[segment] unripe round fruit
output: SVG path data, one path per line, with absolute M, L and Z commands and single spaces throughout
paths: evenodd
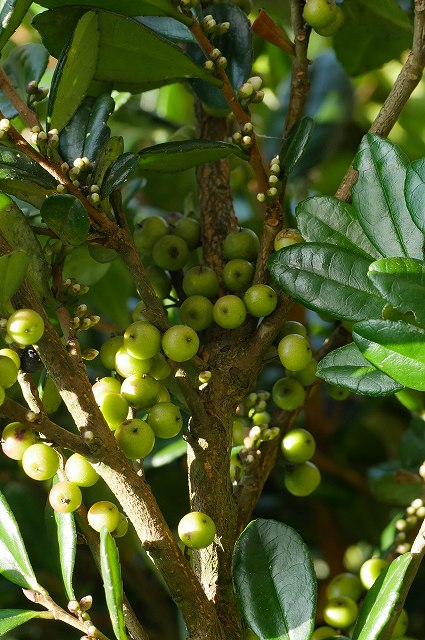
M 26 449 L 35 443 L 35 436 L 30 426 L 21 422 L 12 422 L 7 425 L 2 432 L 1 443 L 2 449 L 6 456 L 15 460 L 21 460 Z
M 35 311 L 31 309 L 19 309 L 10 316 L 7 322 L 6 329 L 9 336 L 19 345 L 30 345 L 39 341 L 44 333 L 44 322 L 41 316 Z
M 5 389 L 9 388 L 16 382 L 18 375 L 18 368 L 15 363 L 12 359 L 4 355 L 0 355 L 0 386 Z
M 326 623 L 331 626 L 338 628 L 348 628 L 354 623 L 358 615 L 358 607 L 355 601 L 349 598 L 341 596 L 341 597 L 331 599 L 327 603 L 323 611 L 323 616 Z
M 186 325 L 176 325 L 169 328 L 164 334 L 162 338 L 162 349 L 167 357 L 176 362 L 184 362 L 189 360 L 196 355 L 199 348 L 199 338 L 195 330 Z
M 132 323 L 126 330 L 124 334 L 124 347 L 131 356 L 142 360 L 151 358 L 158 353 L 161 347 L 161 332 L 152 324 L 145 321 L 137 321 L 139 322 Z
M 0 349 L 0 356 L 5 356 L 13 360 L 13 361 L 18 369 L 21 367 L 20 358 L 17 352 L 12 349 L 8 348 L 2 348 L 4 349 Z
M 328 383 L 326 386 L 326 390 L 329 396 L 333 399 L 338 401 L 342 401 L 349 397 L 351 392 L 347 389 L 334 385 Z
M 246 308 L 242 300 L 237 296 L 230 294 L 220 297 L 215 303 L 213 309 L 213 316 L 216 323 L 223 328 L 228 329 L 234 329 L 242 325 L 246 318 Z
M 300 382 L 292 378 L 281 378 L 274 383 L 272 390 L 272 398 L 274 403 L 281 409 L 287 411 L 292 411 L 303 405 L 306 395 L 306 391 Z
M 169 233 L 169 226 L 166 220 L 159 216 L 151 216 L 141 221 L 135 228 L 133 236 L 134 242 L 137 248 L 141 253 L 150 254 L 154 245 L 160 238 Z
M 316 449 L 316 444 L 313 435 L 308 431 L 301 428 L 297 428 L 289 431 L 284 437 L 281 444 L 282 453 L 289 462 L 300 464 L 306 462 L 312 458 Z
M 201 295 L 211 299 L 216 296 L 219 290 L 219 283 L 217 275 L 214 270 L 206 266 L 194 266 L 187 270 L 183 278 L 182 286 L 186 296 Z
M 209 516 L 201 512 L 194 511 L 185 515 L 180 521 L 178 527 L 178 534 L 183 543 L 188 547 L 194 549 L 200 549 L 208 547 L 214 540 L 216 529 L 214 522 Z
M 188 245 L 184 239 L 175 235 L 167 234 L 158 240 L 155 244 L 152 250 L 152 257 L 155 264 L 163 269 L 170 271 L 175 271 L 183 268 L 187 262 L 190 253 Z
M 50 504 L 54 510 L 60 513 L 69 513 L 74 511 L 80 507 L 82 500 L 82 494 L 80 488 L 76 483 L 69 481 L 59 481 L 51 489 L 49 493 L 49 500 Z
M 148 419 L 148 423 L 157 437 L 162 438 L 171 438 L 177 435 L 181 430 L 183 423 L 182 415 L 178 407 L 174 404 L 170 402 L 161 402 L 156 404 L 149 410 Z
M 389 566 L 389 562 L 383 559 L 379 558 L 371 558 L 364 562 L 360 569 L 360 579 L 365 589 L 369 590 L 372 586 L 382 571 Z
M 231 260 L 224 266 L 222 275 L 224 284 L 227 290 L 231 291 L 233 293 L 243 293 L 250 285 L 253 278 L 255 269 L 252 263 L 246 260 L 237 258 Z
M 100 501 L 93 504 L 90 508 L 87 514 L 88 524 L 95 530 L 99 532 L 104 525 L 110 533 L 117 528 L 120 518 L 120 513 L 116 505 L 108 501 Z
M 155 435 L 148 423 L 143 420 L 135 418 L 124 422 L 117 428 L 114 434 L 120 448 L 129 459 L 141 459 L 146 457 L 153 449 L 155 442 Z
M 298 465 L 285 473 L 284 483 L 287 490 L 293 495 L 299 497 L 304 497 L 310 495 L 320 484 L 321 477 L 319 469 L 312 462 L 308 461 Z
M 201 227 L 199 221 L 193 218 L 187 217 L 181 217 L 177 222 L 172 230 L 174 234 L 184 239 L 187 243 L 190 250 L 192 250 L 199 246 L 200 242 Z
M 120 512 L 119 515 L 119 522 L 116 528 L 111 532 L 112 536 L 116 538 L 120 538 L 126 535 L 127 532 L 129 527 L 129 523 L 127 518 L 124 514 Z
M 106 393 L 120 393 L 121 387 L 121 382 L 116 378 L 107 376 L 98 380 L 92 387 L 92 391 L 98 405 Z
M 260 245 L 258 237 L 255 232 L 248 228 L 242 228 L 242 227 L 228 234 L 224 240 L 223 249 L 224 256 L 226 260 L 231 260 L 236 258 L 240 258 L 249 261 L 253 261 L 256 259 Z
M 115 368 L 115 357 L 117 352 L 119 348 L 123 346 L 123 336 L 115 336 L 105 341 L 102 345 L 99 353 L 101 361 L 104 367 L 111 370 Z
M 288 375 L 299 382 L 305 387 L 312 385 L 317 379 L 316 373 L 317 369 L 317 363 L 313 358 L 305 368 L 295 372 L 288 372 Z
M 158 298 L 163 299 L 169 296 L 172 286 L 172 281 L 171 276 L 168 272 L 156 265 L 148 265 L 146 268 L 146 273 L 153 289 Z
M 35 480 L 43 481 L 52 478 L 57 472 L 59 465 L 59 457 L 56 451 L 51 447 L 43 443 L 37 443 L 28 447 L 25 451 L 22 457 L 22 466 L 25 473 L 30 477 Z
M 142 375 L 150 372 L 152 362 L 152 358 L 144 359 L 143 360 L 130 355 L 124 346 L 123 346 L 118 349 L 115 358 L 115 369 L 124 378 L 134 375 Z
M 43 386 L 39 391 L 39 396 L 44 408 L 45 412 L 48 414 L 54 413 L 58 410 L 60 405 L 61 405 L 62 399 L 59 392 L 57 387 L 54 381 L 50 375 L 46 375 Z
M 143 375 L 135 375 L 127 377 L 123 382 L 121 386 L 121 394 L 131 406 L 140 409 L 148 408 L 157 402 L 157 399 L 161 389 L 160 383 L 147 373 Z
M 364 590 L 363 586 L 359 577 L 352 573 L 346 572 L 337 575 L 330 581 L 326 588 L 326 595 L 328 599 L 336 598 L 342 596 L 348 597 L 355 601 L 359 600 Z
M 306 4 L 303 11 L 303 17 L 308 24 L 315 29 L 325 27 L 335 20 L 337 6 L 334 0 L 307 0 Z
M 253 414 L 251 418 L 253 426 L 266 425 L 270 423 L 271 417 L 270 413 L 266 411 L 258 411 Z
M 77 453 L 73 453 L 68 459 L 65 464 L 65 473 L 69 481 L 74 483 L 81 487 L 89 487 L 94 485 L 98 480 L 100 476 L 94 469 L 85 457 Z
M 290 371 L 297 371 L 305 368 L 310 362 L 312 357 L 311 348 L 308 340 L 304 337 L 297 334 L 290 334 L 281 339 L 278 345 L 278 352 L 279 358 L 283 366 Z
M 102 396 L 99 406 L 101 412 L 111 430 L 115 430 L 127 417 L 129 408 L 127 401 L 123 396 L 118 393 L 107 393 Z
M 342 9 L 338 6 L 336 6 L 336 13 L 334 19 L 329 24 L 324 27 L 320 28 L 315 28 L 315 31 L 320 35 L 324 37 L 329 37 L 333 35 L 338 31 L 339 31 L 345 21 L 345 17 Z
M 156 403 L 169 402 L 171 401 L 170 393 L 165 385 L 160 383 L 160 390 L 156 400 Z
M 277 251 L 288 246 L 304 242 L 304 239 L 296 229 L 286 228 L 288 229 L 282 229 L 276 236 L 274 240 L 274 250 Z
M 170 375 L 172 370 L 169 364 L 165 358 L 160 352 L 152 359 L 152 364 L 149 371 L 150 375 L 157 380 L 164 380 Z
M 297 334 L 303 336 L 307 338 L 308 334 L 306 326 L 300 322 L 292 320 L 286 320 L 283 324 L 279 333 L 279 338 L 281 339 L 286 336 L 292 334 Z
M 334 628 L 327 626 L 323 626 L 316 628 L 313 633 L 310 640 L 325 640 L 332 636 L 334 634 L 335 630 Z
M 195 295 L 186 298 L 181 305 L 180 310 L 180 316 L 181 322 L 196 331 L 201 331 L 207 329 L 213 322 L 213 304 L 207 297 L 199 295 Z
M 264 284 L 257 284 L 250 287 L 244 294 L 244 303 L 249 314 L 255 317 L 264 317 L 270 315 L 275 309 L 277 305 L 277 295 L 273 288 Z

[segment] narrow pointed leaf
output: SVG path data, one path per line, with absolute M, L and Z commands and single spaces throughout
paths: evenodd
M 52 231 L 54 231 L 63 242 L 76 246 L 84 243 L 87 237 L 90 226 L 90 221 L 87 212 L 82 203 L 73 196 L 68 194 L 52 195 L 45 200 L 40 210 L 40 213 L 44 221 Z
M 117 640 L 128 640 L 125 627 L 125 622 L 123 610 L 123 589 L 121 575 L 121 571 L 118 550 L 114 539 L 105 527 L 102 527 L 100 534 L 100 550 L 101 572 L 104 585 L 106 600 L 107 605 L 113 629 Z
M 335 350 L 328 354 L 319 362 L 317 370 L 317 375 L 329 383 L 348 389 L 354 393 L 371 396 L 384 396 L 393 394 L 404 387 L 393 379 L 377 369 L 364 357 L 355 344 L 351 343 Z
M 239 606 L 249 627 L 262 638 L 269 640 L 304 640 L 309 637 L 313 629 L 317 595 L 317 584 L 312 562 L 308 548 L 295 530 L 285 524 L 272 520 L 259 519 L 250 523 L 239 537 L 235 547 L 233 561 L 233 581 Z
M 42 619 L 53 619 L 53 613 L 48 611 L 21 610 L 19 609 L 4 609 L 0 611 L 0 637 L 4 636 L 8 632 L 30 620 L 35 618 Z
M 421 158 L 410 164 L 407 169 L 405 184 L 405 193 L 406 203 L 412 218 L 415 223 L 420 230 L 425 234 L 425 159 Z
M 134 153 L 125 153 L 116 160 L 108 170 L 103 181 L 101 191 L 101 197 L 104 198 L 110 195 L 113 190 L 123 185 L 139 163 L 139 156 Z
M 293 125 L 283 143 L 279 156 L 283 174 L 288 175 L 291 173 L 300 159 L 304 154 L 309 143 L 314 129 L 314 120 L 309 117 L 304 117 L 299 120 Z
M 0 312 L 5 313 L 6 306 L 10 301 L 12 297 L 17 291 L 21 285 L 26 273 L 30 261 L 30 257 L 24 250 L 11 252 L 0 257 Z
M 339 319 L 360 320 L 372 317 L 380 317 L 385 302 L 380 296 L 367 277 L 370 260 L 348 250 L 325 244 L 313 243 L 302 243 L 287 247 L 273 254 L 269 260 L 270 273 L 278 286 L 311 309 L 325 312 Z
M 400 609 L 400 599 L 401 595 L 400 593 L 406 574 L 413 559 L 412 553 L 405 553 L 394 560 L 387 569 L 381 573 L 372 587 L 369 591 L 361 608 L 360 613 L 353 632 L 352 640 L 369 640 L 373 639 L 378 640 L 382 637 L 390 621 L 393 616 L 398 616 Z
M 146 148 L 139 152 L 139 166 L 144 171 L 171 172 L 180 171 L 191 168 L 198 165 L 216 161 L 234 155 L 247 160 L 248 158 L 237 145 L 230 143 L 217 141 L 199 140 L 186 140 L 160 144 Z
M 401 256 L 422 257 L 423 236 L 410 216 L 404 196 L 404 186 L 408 164 L 407 158 L 396 145 L 373 134 L 367 134 L 363 139 L 355 159 L 354 166 L 359 173 L 357 181 L 352 190 L 353 203 L 356 209 L 359 221 L 369 239 L 384 257 Z
M 12 512 L 3 494 L 0 491 L 0 572 L 5 578 L 21 587 L 41 592 L 45 590 L 39 585 L 29 560 L 28 556 L 19 528 Z
M 379 369 L 406 387 L 423 391 L 425 390 L 425 330 L 402 321 L 381 320 L 377 319 L 356 323 L 353 328 L 353 339 L 366 359 Z
M 1 51 L 20 24 L 32 3 L 32 0 L 0 0 L 0 51 Z
M 359 223 L 353 206 L 332 196 L 315 196 L 302 201 L 297 207 L 296 212 L 298 227 L 305 240 L 313 242 L 332 244 L 345 248 L 370 258 L 380 258 L 381 254 L 377 250 L 370 242 Z
M 84 0 L 84 5 L 87 7 L 102 9 L 125 15 L 130 17 L 135 16 L 170 16 L 186 24 L 190 24 L 191 20 L 178 11 L 172 4 L 171 0 Z M 58 8 L 75 5 L 75 0 L 42 0 L 39 4 L 50 9 Z

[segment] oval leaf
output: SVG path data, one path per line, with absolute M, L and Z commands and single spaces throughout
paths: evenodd
M 408 162 L 407 158 L 396 145 L 373 134 L 367 134 L 363 139 L 353 165 L 359 173 L 357 181 L 352 190 L 353 203 L 356 209 L 359 221 L 366 235 L 382 255 L 386 257 L 401 256 L 422 257 L 423 236 L 410 216 L 404 196 L 404 186 Z
M 313 629 L 317 595 L 317 584 L 312 562 L 308 548 L 295 530 L 282 523 L 271 520 L 258 519 L 250 523 L 242 533 L 235 546 L 233 561 L 233 578 L 237 600 L 249 627 L 262 638 L 277 640 L 304 640 L 309 637 Z
M 69 194 L 52 195 L 45 200 L 40 210 L 40 213 L 44 221 L 49 227 L 64 242 L 76 246 L 84 243 L 87 237 L 90 226 L 90 221 L 87 212 L 82 203 L 73 196 Z
M 0 610 L 0 636 L 4 635 L 15 628 L 34 618 L 53 619 L 53 613 L 49 611 L 37 611 L 29 610 L 9 609 Z
M 128 16 L 171 16 L 186 24 L 190 24 L 191 20 L 185 16 L 172 5 L 171 0 L 84 0 L 84 6 L 91 7 L 111 11 Z M 75 0 L 42 0 L 39 4 L 50 9 L 75 5 Z
M 297 121 L 291 128 L 283 142 L 279 156 L 283 174 L 285 175 L 289 175 L 295 167 L 298 162 L 303 155 L 310 141 L 314 127 L 314 120 L 309 117 L 304 117 Z
M 421 158 L 410 164 L 407 169 L 404 192 L 407 206 L 413 220 L 419 229 L 425 234 L 425 217 L 424 213 L 425 209 L 425 159 Z
M 139 167 L 145 171 L 150 171 L 171 172 L 180 171 L 191 168 L 198 165 L 216 161 L 220 159 L 228 157 L 233 154 L 248 161 L 248 158 L 237 145 L 226 142 L 202 140 L 186 140 L 165 143 L 146 148 L 139 152 Z
M 401 321 L 381 320 L 377 319 L 356 323 L 353 328 L 353 339 L 366 359 L 379 369 L 406 387 L 423 391 L 425 387 L 425 330 Z
M 350 390 L 351 392 L 370 396 L 384 396 L 393 394 L 401 390 L 403 386 L 382 372 L 377 369 L 364 357 L 355 344 L 351 343 L 335 350 L 324 357 L 318 364 L 317 375 L 322 378 L 327 382 Z
M 118 550 L 114 539 L 106 528 L 102 527 L 100 534 L 100 551 L 101 573 L 104 585 L 106 600 L 107 605 L 113 629 L 117 640 L 129 640 L 125 628 L 125 622 L 123 610 L 123 589 L 121 575 L 121 569 L 119 559 Z
M 118 158 L 111 166 L 106 173 L 105 176 L 100 193 L 102 198 L 108 197 L 113 190 L 123 185 L 124 183 L 129 177 L 139 162 L 139 155 L 132 153 L 125 153 Z
M 30 203 L 39 208 L 47 195 L 50 195 L 57 185 L 56 180 L 46 171 L 20 151 L 0 144 L 0 189 L 25 201 Z
M 269 260 L 270 273 L 277 285 L 311 309 L 325 312 L 339 319 L 360 320 L 372 317 L 380 317 L 385 302 L 378 294 L 366 276 L 370 261 L 359 255 L 333 245 L 314 243 L 302 243 L 287 247 L 273 254 Z
M 20 24 L 32 3 L 32 0 L 0 0 L 0 51 L 1 51 Z
M 3 309 L 3 313 L 5 313 L 6 308 L 12 297 L 20 287 L 25 276 L 30 260 L 29 255 L 23 250 L 18 250 L 0 257 L 0 310 Z

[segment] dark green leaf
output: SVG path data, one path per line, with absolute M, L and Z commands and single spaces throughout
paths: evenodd
M 10 82 L 25 103 L 27 99 L 26 87 L 28 83 L 34 80 L 38 82 L 41 78 L 47 66 L 49 55 L 43 45 L 36 43 L 30 43 L 15 47 L 4 62 L 3 67 L 7 75 Z M 18 113 L 16 109 L 9 101 L 5 94 L 1 91 L 0 96 L 0 108 L 5 117 L 10 119 L 16 116 Z
M 358 179 L 352 190 L 353 203 L 357 211 L 359 221 L 369 239 L 384 257 L 407 256 L 422 259 L 423 236 L 411 218 L 404 197 L 404 186 L 408 161 L 406 157 L 396 145 L 373 134 L 367 134 L 363 139 L 353 165 L 359 172 Z
M 375 499 L 386 504 L 394 506 L 407 507 L 414 499 L 422 497 L 422 482 L 419 477 L 414 474 L 408 474 L 400 468 L 400 462 L 396 459 L 368 469 L 368 479 L 370 490 Z
M 69 44 L 64 48 L 59 59 L 52 81 L 51 89 L 48 106 L 48 121 L 51 127 L 61 131 L 77 110 L 85 96 L 96 71 L 98 59 L 100 35 L 100 30 L 97 12 L 89 11 L 82 15 L 77 24 Z
M 0 189 L 6 192 L 30 203 L 37 207 L 40 207 L 46 196 L 50 194 L 57 186 L 55 179 L 35 162 L 20 151 L 0 144 Z
M 354 393 L 372 396 L 380 396 L 391 395 L 400 390 L 404 387 L 369 363 L 369 361 L 365 359 L 355 344 L 351 343 L 333 351 L 323 358 L 318 364 L 317 375 L 322 378 L 327 382 L 348 389 Z
M 144 171 L 171 172 L 180 171 L 191 168 L 198 165 L 216 161 L 220 159 L 229 157 L 232 154 L 247 160 L 248 158 L 237 145 L 226 142 L 202 140 L 186 140 L 159 144 L 146 148 L 139 152 L 139 166 Z
M 262 638 L 277 640 L 304 640 L 309 637 L 313 629 L 317 594 L 317 586 L 315 574 L 308 548 L 295 530 L 282 523 L 271 520 L 258 519 L 250 523 L 239 537 L 235 547 L 233 561 L 233 578 L 237 600 L 249 627 Z
M 37 611 L 29 610 L 9 609 L 0 610 L 0 636 L 3 636 L 10 631 L 17 627 L 34 618 L 53 619 L 53 613 L 49 611 Z
M 356 323 L 353 328 L 353 338 L 363 355 L 376 367 L 390 376 L 403 385 L 412 389 L 425 390 L 425 377 L 424 373 L 425 361 L 425 330 L 402 321 L 372 320 Z
M 124 146 L 123 138 L 120 136 L 112 136 L 101 149 L 98 155 L 97 161 L 93 175 L 93 180 L 91 184 L 102 185 L 105 174 L 115 161 L 123 154 Z
M 125 622 L 123 610 L 123 589 L 121 575 L 121 568 L 119 558 L 118 550 L 114 539 L 106 528 L 102 527 L 100 534 L 100 551 L 101 573 L 104 585 L 106 600 L 107 605 L 113 629 L 117 640 L 128 640 L 125 628 Z
M 134 16 L 171 16 L 186 24 L 190 24 L 190 19 L 187 18 L 175 8 L 170 0 L 84 0 L 84 6 L 96 8 L 110 11 L 131 17 Z M 59 8 L 66 6 L 72 6 L 76 4 L 75 0 L 42 0 L 39 4 L 50 9 Z
M 371 258 L 380 258 L 380 254 L 367 238 L 356 217 L 356 213 L 353 206 L 332 196 L 315 196 L 302 201 L 297 207 L 296 211 L 297 221 L 301 234 L 307 241 L 334 244 Z
M 31 0 L 0 0 L 0 51 L 1 51 L 20 24 L 32 3 Z
M 339 319 L 358 320 L 373 317 L 380 317 L 385 301 L 379 296 L 367 277 L 367 271 L 371 261 L 359 255 L 333 245 L 314 243 L 300 243 L 283 249 L 271 255 L 269 262 L 270 273 L 278 286 L 311 309 L 327 313 Z
M 64 270 L 63 275 L 64 279 L 69 278 L 74 278 L 80 283 L 90 286 L 97 283 L 108 271 L 112 263 L 100 263 L 94 260 L 90 255 L 86 245 L 81 245 L 73 250 L 65 259 Z
M 399 449 L 400 461 L 403 466 L 410 469 L 419 467 L 425 459 L 425 428 L 424 421 L 418 417 L 414 417 L 411 421 L 408 428 L 404 430 L 400 438 Z M 419 394 L 422 392 L 414 392 Z M 423 398 L 422 400 L 422 408 L 423 406 Z
M 18 250 L 4 255 L 0 257 L 0 313 L 7 315 L 7 307 L 12 297 L 17 291 L 21 285 L 27 271 L 30 260 L 29 254 L 22 250 Z
M 29 560 L 27 552 L 19 529 L 13 514 L 3 494 L 0 491 L 0 572 L 5 578 L 21 587 L 41 592 L 45 592 L 43 588 L 39 585 Z
M 407 169 L 404 192 L 407 206 L 413 220 L 419 229 L 425 234 L 425 217 L 424 213 L 425 209 L 425 159 L 422 158 L 410 164 Z
M 400 608 L 400 591 L 403 585 L 406 573 L 413 558 L 412 553 L 406 553 L 393 560 L 389 567 L 383 570 L 368 593 L 364 601 L 352 635 L 352 640 L 368 640 L 372 639 L 379 640 L 392 619 L 399 616 Z
M 282 145 L 279 156 L 283 174 L 289 175 L 295 167 L 300 159 L 304 154 L 309 143 L 314 129 L 314 120 L 309 117 L 304 117 L 297 121 L 291 128 Z
M 172 18 L 165 17 L 145 16 L 143 17 L 138 17 L 137 20 L 157 33 L 168 39 L 174 40 L 178 42 L 188 42 L 195 43 L 196 41 L 189 28 Z
M 40 213 L 44 221 L 49 227 L 64 242 L 76 246 L 84 243 L 87 237 L 90 226 L 90 221 L 87 213 L 82 203 L 73 196 L 68 194 L 52 195 L 45 200 L 40 210 Z
M 139 162 L 139 156 L 134 153 L 125 153 L 118 158 L 107 171 L 101 188 L 101 197 L 104 198 L 110 195 L 113 190 L 123 185 L 124 183 L 129 177 Z
M 384 298 L 396 309 L 403 313 L 412 312 L 419 323 L 425 326 L 425 264 L 421 261 L 411 258 L 385 258 L 372 263 L 370 266 L 368 275 L 374 285 Z

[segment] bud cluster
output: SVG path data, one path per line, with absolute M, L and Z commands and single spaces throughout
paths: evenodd
M 225 34 L 229 30 L 230 26 L 230 22 L 217 23 L 213 16 L 210 13 L 203 18 L 201 22 L 201 26 L 205 34 L 209 35 L 213 37 L 219 36 Z
M 262 83 L 262 78 L 259 76 L 254 76 L 247 79 L 239 88 L 237 94 L 240 101 L 243 106 L 246 106 L 250 103 L 254 103 L 254 104 L 262 102 L 264 98 L 264 91 L 265 90 L 261 89 Z

